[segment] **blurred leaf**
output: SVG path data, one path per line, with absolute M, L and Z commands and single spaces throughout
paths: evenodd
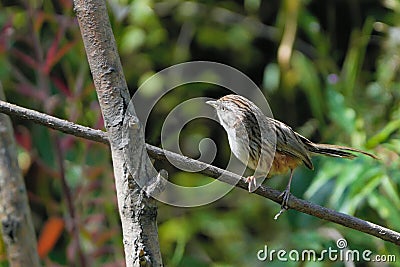
M 399 191 L 397 187 L 394 182 L 395 181 L 390 180 L 388 176 L 384 175 L 386 176 L 383 176 L 380 182 L 381 185 L 384 191 L 385 191 L 389 198 L 394 204 L 397 209 L 400 209 L 400 202 Z
M 340 169 L 336 161 L 332 159 L 328 160 L 326 160 L 322 166 L 313 180 L 312 184 L 310 185 L 304 195 L 307 198 L 311 198 L 319 190 L 330 180 L 334 178 L 341 172 L 341 167 Z
M 139 79 L 138 84 L 139 82 L 139 87 L 143 88 L 139 91 L 143 96 L 148 97 L 153 97 L 162 90 L 163 90 L 163 83 L 165 82 L 162 75 L 157 75 L 156 76 L 154 72 L 145 72 Z
M 170 262 L 171 266 L 177 266 L 182 259 L 185 249 L 186 244 L 191 235 L 192 231 L 194 231 L 193 226 L 189 225 L 187 221 L 182 218 L 174 218 L 160 225 L 159 230 L 160 236 L 161 238 L 160 243 L 165 244 L 172 247 L 172 244 L 175 244 L 175 249 L 173 249 L 173 253 Z
M 68 185 L 72 188 L 75 188 L 84 183 L 85 180 L 83 174 L 82 167 L 71 162 L 68 161 L 65 163 L 66 167 L 65 174 Z
M 146 24 L 150 18 L 154 15 L 153 10 L 151 6 L 152 1 L 148 0 L 137 0 L 132 2 L 130 12 L 131 10 L 131 15 L 133 22 L 132 24 Z
M 264 70 L 263 83 L 263 88 L 265 88 L 267 93 L 272 93 L 278 89 L 280 78 L 280 69 L 278 65 L 279 64 L 273 63 L 269 63 Z
M 341 77 L 341 83 L 344 89 L 344 94 L 347 96 L 353 96 L 354 89 L 359 88 L 357 84 L 364 59 L 367 47 L 373 28 L 374 19 L 371 17 L 364 22 L 364 26 L 361 32 L 357 30 L 353 30 L 351 35 L 350 46 L 348 50 L 342 70 Z
M 313 63 L 307 58 L 302 54 L 298 52 L 293 53 L 292 61 L 293 67 L 297 73 L 299 80 L 300 85 L 307 96 L 314 116 L 323 123 L 324 119 L 323 112 L 324 114 L 324 102 L 321 90 L 321 86 L 317 71 Z
M 367 148 L 371 148 L 375 147 L 380 144 L 388 140 L 391 134 L 396 131 L 400 129 L 400 120 L 389 121 L 388 123 L 381 131 L 369 139 L 366 145 Z
M 399 54 L 400 56 L 399 47 L 400 42 L 398 37 L 400 33 L 400 29 L 397 25 L 397 27 L 388 27 L 387 32 L 387 37 L 384 41 L 383 45 L 386 51 L 387 52 L 380 56 L 377 66 L 376 75 L 377 73 L 377 79 L 382 86 L 386 89 L 388 87 L 393 86 L 393 82 L 395 81 L 398 76 L 400 63 Z
M 31 135 L 29 131 L 26 127 L 22 126 L 21 126 L 16 129 L 15 130 L 15 137 L 18 144 L 19 145 L 27 151 L 31 151 L 32 147 L 32 139 Z
M 365 174 L 360 174 L 360 176 L 354 184 L 350 185 L 350 192 L 347 197 L 343 202 L 340 209 L 342 213 L 343 212 L 349 214 L 354 214 L 356 210 L 360 205 L 362 201 L 366 199 L 382 182 L 384 176 L 381 174 L 379 169 L 372 169 L 373 172 L 378 172 L 377 174 L 372 173 L 372 176 L 370 176 L 369 172 Z
M 400 220 L 400 214 L 396 212 L 392 212 L 393 210 L 393 204 L 385 198 L 382 198 L 380 194 L 376 192 L 373 192 L 368 199 L 369 200 L 369 204 L 374 208 L 381 218 L 387 221 L 388 221 L 388 227 L 394 228 L 392 229 L 399 232 L 400 228 L 398 223 Z
M 215 48 L 220 50 L 224 49 L 227 45 L 228 37 L 228 33 L 218 28 L 210 26 L 204 26 L 199 29 L 197 36 L 196 34 L 196 37 L 198 41 L 198 42 L 207 47 Z
M 67 42 L 67 43 L 63 45 L 58 49 L 58 48 L 59 43 L 55 39 L 52 45 L 51 50 L 49 50 L 46 59 L 46 63 L 45 70 L 46 72 L 50 72 L 50 71 L 55 64 L 59 62 L 59 60 L 76 44 L 75 40 L 74 42 Z
M 261 0 L 245 0 L 244 3 L 244 5 L 247 11 L 250 12 L 255 12 L 259 10 L 261 2 Z
M 234 25 L 228 30 L 226 35 L 227 39 L 227 40 L 230 44 L 230 46 L 236 49 L 242 49 L 248 47 L 249 44 L 252 40 L 252 36 L 247 29 L 243 26 L 239 24 L 238 25 Z
M 363 166 L 359 164 L 343 164 L 345 163 L 339 165 L 336 167 L 340 168 L 340 172 L 336 180 L 335 188 L 333 190 L 331 196 L 329 200 L 330 205 L 335 207 L 340 206 L 340 201 L 343 197 L 343 195 L 345 191 L 349 186 L 349 185 L 353 184 L 356 179 L 358 179 L 362 173 L 365 170 Z
M 322 72 L 328 71 L 324 68 L 329 67 L 321 64 L 322 63 L 328 63 L 330 59 L 329 49 L 331 48 L 330 38 L 326 38 L 326 36 L 320 23 L 318 20 L 318 18 L 307 9 L 301 9 L 301 19 L 299 20 L 299 24 L 300 28 L 304 31 L 310 39 L 313 45 L 313 48 L 317 49 L 323 60 L 324 61 L 318 62 L 321 68 Z
M 326 242 L 326 238 L 322 237 L 317 231 L 309 233 L 311 232 L 304 230 L 302 231 L 296 232 L 293 241 L 294 239 L 294 244 L 297 250 L 309 250 L 311 249 L 316 251 L 320 251 L 325 248 L 322 244 Z
M 60 237 L 64 228 L 64 220 L 58 217 L 50 217 L 46 222 L 43 228 L 42 229 L 38 239 L 38 251 L 39 257 L 43 259 L 53 248 Z
M 329 115 L 331 119 L 350 135 L 355 129 L 355 123 L 356 115 L 353 109 L 346 106 L 345 99 L 343 95 L 337 92 L 333 88 L 329 88 L 327 92 L 327 98 L 329 110 Z
M 143 29 L 134 26 L 130 26 L 125 28 L 122 38 L 120 46 L 123 53 L 128 53 L 138 49 L 138 48 L 144 44 L 146 35 Z

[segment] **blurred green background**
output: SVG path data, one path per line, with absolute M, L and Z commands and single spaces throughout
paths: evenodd
M 400 231 L 399 161 L 400 145 L 400 0 L 361 0 L 339 1 L 296 0 L 192 1 L 110 0 L 107 5 L 129 88 L 133 94 L 143 81 L 155 73 L 174 64 L 195 60 L 207 60 L 227 64 L 245 73 L 261 88 L 276 118 L 292 126 L 295 130 L 316 142 L 341 144 L 367 150 L 382 158 L 378 162 L 362 156 L 352 161 L 328 158 L 314 158 L 315 172 L 302 167 L 296 170 L 292 188 L 292 194 L 324 206 Z M 30 122 L 12 118 L 18 145 L 18 159 L 26 181 L 35 226 L 39 239 L 39 252 L 45 266 L 102 266 L 124 266 L 122 242 L 109 150 L 106 146 L 62 134 Z M 272 217 L 280 210 L 278 204 L 235 188 L 222 199 L 208 205 L 196 208 L 177 208 L 160 203 L 158 220 L 161 251 L 165 266 L 281 266 L 283 262 L 260 262 L 256 253 L 265 246 L 274 250 L 336 249 L 336 239 L 345 238 L 350 249 L 371 250 L 374 254 L 395 255 L 400 263 L 399 247 L 371 236 L 294 211 L 288 211 L 275 222 Z M 0 76 L 8 101 L 94 128 L 104 127 L 71 0 L 48 1 L 1 1 L 0 16 Z M 228 90 L 207 84 L 194 84 L 180 87 L 165 95 L 153 111 L 146 126 L 146 142 L 159 146 L 162 123 L 170 111 L 181 102 L 198 96 L 219 97 L 228 94 Z M 205 118 L 187 123 L 180 136 L 181 148 L 185 155 L 196 158 L 200 155 L 198 145 L 201 138 L 210 137 L 217 143 L 218 151 L 213 164 L 222 168 L 226 166 L 230 152 L 225 132 L 217 123 Z M 192 186 L 208 183 L 211 179 L 198 174 L 182 172 L 166 163 L 156 162 L 156 167 L 168 169 L 171 181 Z M 343 262 L 326 261 L 313 263 L 285 262 L 290 266 L 343 266 Z M 282 190 L 287 183 L 288 175 L 267 180 L 266 185 Z M 4 244 L 0 242 L 0 263 L 7 267 Z M 360 261 L 356 266 L 389 266 L 397 263 L 383 264 Z M 72 208 L 66 200 L 68 193 L 72 198 Z M 74 233 L 74 227 L 78 227 L 79 241 Z M 60 172 L 60 161 L 66 171 Z

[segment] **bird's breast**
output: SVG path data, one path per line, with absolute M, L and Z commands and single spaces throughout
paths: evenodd
M 248 165 L 249 155 L 248 150 L 246 146 L 243 141 L 239 140 L 237 137 L 236 133 L 229 133 L 228 131 L 228 138 L 229 144 L 233 154 L 243 163 L 246 165 Z
M 261 152 L 257 145 L 257 144 L 249 142 L 246 137 L 237 132 L 228 132 L 228 138 L 230 147 L 232 152 L 242 163 L 248 167 L 261 173 L 267 173 L 270 169 L 272 158 L 271 153 L 265 151 Z M 253 149 L 253 153 L 249 151 L 250 148 Z

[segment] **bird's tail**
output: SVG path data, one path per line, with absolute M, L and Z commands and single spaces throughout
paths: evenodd
M 358 149 L 342 146 L 333 145 L 327 144 L 319 144 L 311 143 L 313 144 L 309 144 L 309 151 L 316 154 L 320 154 L 332 157 L 336 157 L 345 158 L 351 159 L 357 157 L 357 155 L 352 153 L 352 152 L 361 153 L 375 159 L 379 158 L 372 154 Z

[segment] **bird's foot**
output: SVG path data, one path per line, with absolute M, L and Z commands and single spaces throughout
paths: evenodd
M 250 193 L 256 190 L 257 187 L 256 178 L 255 176 L 248 176 L 247 178 L 246 176 L 245 182 L 248 183 L 248 189 Z
M 278 198 L 282 198 L 281 208 L 286 210 L 289 209 L 288 204 L 290 196 L 291 192 L 290 194 L 290 189 L 286 188 L 278 197 Z
M 277 220 L 281 214 L 285 212 L 285 211 L 289 209 L 288 204 L 290 196 L 290 188 L 291 187 L 287 188 L 278 196 L 278 198 L 282 198 L 281 209 L 275 216 L 274 219 Z

